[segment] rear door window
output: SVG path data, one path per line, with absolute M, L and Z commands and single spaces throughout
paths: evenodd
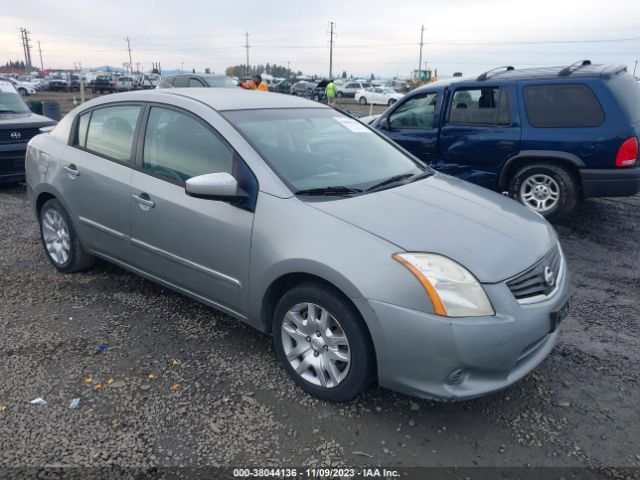
M 189 82 L 189 87 L 197 87 L 195 88 L 205 87 L 205 86 L 199 79 L 195 78 L 191 78 Z
M 495 125 L 497 121 L 499 94 L 499 88 L 495 87 L 483 87 L 481 88 L 469 88 L 457 89 L 453 94 L 448 123 L 455 125 Z
M 389 124 L 390 128 L 399 128 L 428 129 L 434 128 L 435 110 L 437 99 L 437 92 L 427 93 L 414 96 L 400 104 L 389 118 Z
M 530 125 L 537 128 L 574 128 L 595 127 L 601 125 L 604 120 L 604 113 L 598 100 L 592 91 L 588 86 L 580 84 L 559 84 L 551 85 L 526 86 L 523 90 L 524 100 L 527 115 Z
M 135 131 L 141 107 L 136 105 L 122 105 L 96 109 L 92 111 L 86 136 L 85 148 L 92 152 L 116 161 L 128 163 L 132 162 L 132 148 Z M 79 125 L 81 126 L 83 119 L 82 117 Z
M 87 134 L 91 112 L 89 112 L 80 116 L 78 122 L 77 133 L 76 137 L 75 144 L 82 147 L 86 147 L 86 142 Z

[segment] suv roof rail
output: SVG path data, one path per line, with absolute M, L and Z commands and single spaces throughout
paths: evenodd
M 591 61 L 587 59 L 575 62 L 568 66 L 564 68 L 559 72 L 558 76 L 568 76 L 575 71 L 582 67 L 591 65 Z
M 489 76 L 490 73 L 495 72 L 501 70 L 508 71 L 512 71 L 516 69 L 512 66 L 500 66 L 502 67 L 497 67 L 489 70 L 483 73 L 477 77 L 477 81 L 482 81 L 486 80 Z

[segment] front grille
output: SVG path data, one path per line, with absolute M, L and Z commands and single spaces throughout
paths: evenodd
M 535 297 L 549 295 L 554 291 L 561 272 L 562 256 L 559 248 L 557 245 L 551 252 L 529 269 L 508 281 L 507 285 L 516 299 L 520 301 L 529 300 Z
M 12 128 L 0 130 L 0 144 L 26 143 L 32 138 L 40 133 L 40 126 L 35 128 L 18 128 L 12 129 Z M 19 138 L 13 138 L 16 136 L 15 134 L 19 134 Z M 14 137 L 10 136 L 14 134 Z

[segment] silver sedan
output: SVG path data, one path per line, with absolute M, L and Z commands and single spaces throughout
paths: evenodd
M 68 114 L 51 133 L 37 136 L 29 144 L 26 162 L 28 195 L 40 225 L 44 249 L 55 268 L 65 273 L 87 269 L 97 256 L 204 303 L 273 336 L 277 356 L 296 383 L 307 392 L 330 401 L 342 401 L 358 395 L 372 383 L 420 397 L 448 400 L 472 398 L 507 387 L 537 366 L 549 354 L 559 334 L 558 325 L 568 311 L 569 274 L 554 230 L 545 220 L 510 199 L 434 171 L 357 120 L 324 105 L 289 96 L 260 92 L 220 89 L 172 89 L 110 95 L 90 101 Z

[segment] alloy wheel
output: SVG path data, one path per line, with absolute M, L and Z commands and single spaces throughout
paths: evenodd
M 64 219 L 60 213 L 55 210 L 51 209 L 45 212 L 42 219 L 42 230 L 45 247 L 51 259 L 58 265 L 65 265 L 69 259 L 71 248 L 71 238 L 69 233 L 69 229 Z
M 560 187 L 557 181 L 549 175 L 543 174 L 535 174 L 525 179 L 521 185 L 519 195 L 522 202 L 531 209 L 540 213 L 548 212 L 557 206 L 560 199 Z
M 334 388 L 341 384 L 348 375 L 351 364 L 351 351 L 348 339 L 344 330 L 336 318 L 326 309 L 319 305 L 312 303 L 299 303 L 288 311 L 282 323 L 281 332 L 282 344 L 287 361 L 298 375 L 311 384 L 325 388 Z

